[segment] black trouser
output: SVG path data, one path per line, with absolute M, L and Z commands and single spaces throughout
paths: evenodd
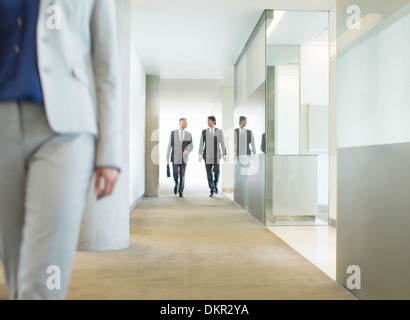
M 175 187 L 177 187 L 179 191 L 179 193 L 183 193 L 184 188 L 185 184 L 185 176 L 186 164 L 173 164 L 173 174 L 175 183 Z
M 215 192 L 219 181 L 220 171 L 220 165 L 215 159 L 214 164 L 207 164 L 205 163 L 207 174 L 208 184 L 211 192 Z

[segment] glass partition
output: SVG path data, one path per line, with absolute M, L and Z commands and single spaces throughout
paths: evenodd
M 235 68 L 235 95 L 234 122 L 236 125 L 234 137 L 235 151 L 235 166 L 234 201 L 244 208 L 259 221 L 264 224 L 265 222 L 265 157 L 263 153 L 262 136 L 265 132 L 266 70 L 265 56 L 266 38 L 266 12 L 264 12 L 236 63 Z
M 241 152 L 235 154 L 235 184 L 234 201 L 244 208 L 264 225 L 297 224 L 327 224 L 329 211 L 329 40 L 329 12 L 265 10 L 235 65 L 235 101 L 234 118 L 238 126 L 235 137 L 236 144 L 240 145 L 240 139 L 245 142 Z M 240 119 L 247 119 L 245 128 L 252 132 L 247 141 L 241 134 Z
M 337 237 L 336 276 L 337 282 L 346 287 L 361 300 L 395 300 L 408 299 L 410 291 L 410 261 L 408 251 L 410 236 L 408 229 L 410 222 L 409 208 L 410 152 L 410 60 L 410 0 L 392 0 L 386 1 L 364 0 L 337 0 L 337 125 L 338 139 L 337 144 L 338 162 Z M 349 275 L 345 269 L 354 264 L 363 270 L 363 284 L 361 288 L 349 286 Z
M 274 10 L 272 20 L 267 21 L 266 43 L 267 97 L 266 106 L 267 130 L 269 134 L 267 138 L 266 167 L 266 225 L 315 225 L 328 223 L 329 191 L 329 12 L 299 11 L 284 11 Z

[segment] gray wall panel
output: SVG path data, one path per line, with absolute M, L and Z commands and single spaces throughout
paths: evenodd
M 338 149 L 338 194 L 337 247 L 337 280 L 342 286 L 347 287 L 346 282 L 350 275 L 346 272 L 349 265 L 356 265 L 360 267 L 361 275 L 361 289 L 352 289 L 352 293 L 361 299 L 410 299 L 410 143 Z
M 245 160 L 236 162 L 235 166 L 234 199 L 235 204 L 236 203 L 247 211 L 260 222 L 264 225 L 266 224 L 265 217 L 265 154 L 257 154 L 250 156 L 240 156 Z

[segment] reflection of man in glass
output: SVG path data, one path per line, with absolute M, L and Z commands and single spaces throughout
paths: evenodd
M 266 154 L 266 133 L 264 133 L 262 134 L 261 149 L 264 154 L 265 152 Z
M 235 129 L 235 138 L 234 140 L 235 156 L 256 154 L 256 150 L 254 140 L 254 136 L 252 131 L 245 128 L 247 124 L 247 118 L 244 116 L 240 116 L 239 121 L 239 128 Z

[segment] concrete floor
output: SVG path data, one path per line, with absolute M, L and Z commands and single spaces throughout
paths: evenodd
M 356 298 L 296 251 L 223 195 L 219 195 L 215 198 L 209 198 L 207 194 L 188 194 L 182 199 L 170 194 L 155 198 L 146 198 L 131 212 L 130 229 L 130 248 L 109 252 L 77 252 L 68 295 L 69 300 L 198 300 L 269 300 L 298 299 L 317 300 L 327 299 L 336 300 L 351 300 Z M 0 299 L 7 299 L 3 276 L 0 275 Z

